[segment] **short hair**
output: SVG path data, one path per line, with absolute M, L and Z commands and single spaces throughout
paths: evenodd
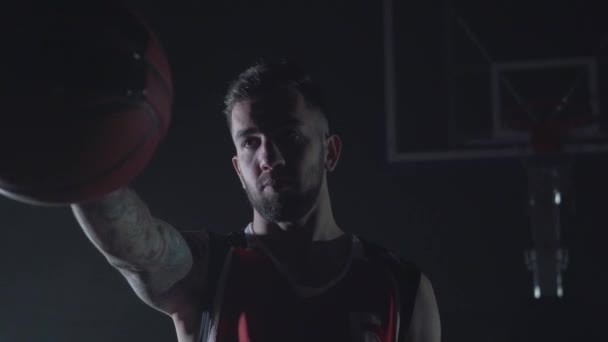
M 239 102 L 250 99 L 260 99 L 267 95 L 280 91 L 295 92 L 299 94 L 303 97 L 305 104 L 313 108 L 319 109 L 322 114 L 329 124 L 329 119 L 326 109 L 326 105 L 323 93 L 319 85 L 312 81 L 311 77 L 306 73 L 297 65 L 284 59 L 270 62 L 262 60 L 249 67 L 236 78 L 230 85 L 224 100 L 224 112 L 229 128 L 231 125 L 231 114 L 235 105 Z

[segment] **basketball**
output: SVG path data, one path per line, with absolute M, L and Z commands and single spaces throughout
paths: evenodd
M 166 133 L 171 118 L 172 86 L 169 64 L 157 38 L 141 16 L 114 1 L 70 1 L 62 0 L 57 2 L 39 1 L 25 1 L 14 14 L 12 35 L 4 42 L 3 51 L 10 67 L 3 80 L 4 95 L 0 117 L 0 193 L 13 199 L 32 204 L 65 204 L 91 201 L 129 183 L 146 167 Z

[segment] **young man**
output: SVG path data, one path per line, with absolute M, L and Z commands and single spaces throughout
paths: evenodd
M 241 74 L 227 92 L 225 112 L 236 152 L 232 160 L 234 168 L 253 209 L 253 219 L 244 230 L 223 237 L 209 232 L 183 233 L 151 215 L 142 201 L 128 188 L 120 189 L 95 202 L 72 205 L 75 215 L 87 235 L 113 266 L 123 274 L 140 298 L 153 307 L 172 316 L 180 342 L 221 341 L 255 342 L 292 341 L 409 341 L 438 342 L 440 338 L 439 314 L 430 281 L 413 266 L 395 257 L 384 249 L 343 231 L 333 217 L 326 175 L 336 168 L 342 147 L 341 138 L 331 133 L 320 90 L 305 74 L 292 64 L 280 62 L 272 64 L 257 64 Z

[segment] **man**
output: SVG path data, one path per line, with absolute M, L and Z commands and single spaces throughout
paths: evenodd
M 75 216 L 91 241 L 125 277 L 140 298 L 148 304 L 173 317 L 179 342 L 220 341 L 383 341 L 414 341 L 435 342 L 440 340 L 439 316 L 431 284 L 415 267 L 359 237 L 343 232 L 333 217 L 326 175 L 336 168 L 342 147 L 341 138 L 331 133 L 321 93 L 316 85 L 295 66 L 286 62 L 255 65 L 241 74 L 228 91 L 225 111 L 236 153 L 231 162 L 253 208 L 253 219 L 244 230 L 223 236 L 207 232 L 181 233 L 170 225 L 152 216 L 142 201 L 128 187 L 118 190 L 97 201 L 72 205 Z

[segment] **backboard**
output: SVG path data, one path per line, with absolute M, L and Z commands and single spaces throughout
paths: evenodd
M 553 2 L 544 3 L 521 0 L 478 2 L 458 0 L 433 0 L 415 2 L 384 0 L 384 48 L 386 119 L 386 155 L 390 163 L 501 158 L 522 160 L 528 175 L 528 200 L 532 247 L 524 252 L 525 262 L 532 275 L 533 293 L 534 298 L 564 296 L 562 273 L 568 267 L 568 251 L 562 244 L 562 211 L 569 200 L 571 159 L 569 155 L 608 152 L 608 115 L 601 102 L 607 97 L 608 73 L 604 70 L 608 57 L 608 26 L 599 1 Z
M 557 127 L 563 135 L 563 152 L 572 153 L 608 152 L 607 114 L 600 101 L 607 97 L 608 73 L 603 68 L 608 60 L 608 24 L 601 16 L 600 2 L 581 2 L 546 6 L 522 0 L 483 4 L 464 1 L 446 1 L 408 2 L 384 0 L 385 93 L 386 97 L 386 151 L 389 162 L 472 159 L 483 158 L 525 157 L 535 154 L 533 131 Z

